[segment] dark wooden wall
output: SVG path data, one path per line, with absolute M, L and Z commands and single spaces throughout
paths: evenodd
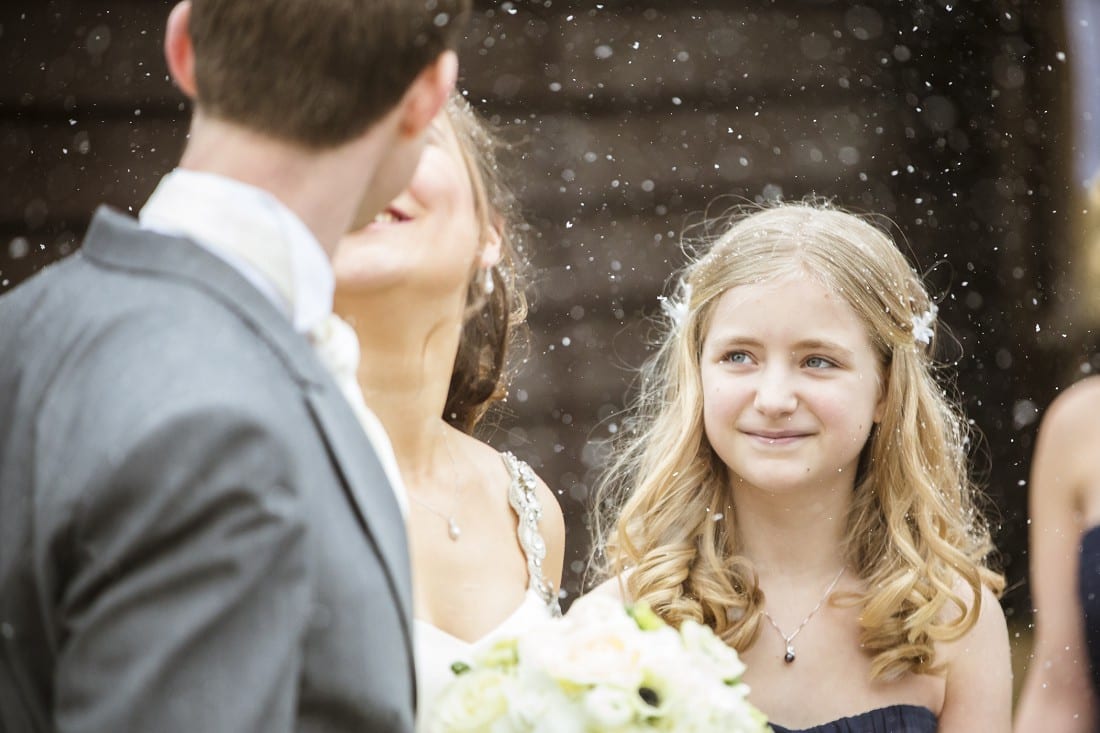
M 582 517 L 600 461 L 599 444 L 614 431 L 634 370 L 645 356 L 646 322 L 671 270 L 681 262 L 680 237 L 685 228 L 736 203 L 816 193 L 860 210 L 887 214 L 942 298 L 941 319 L 955 333 L 942 355 L 958 365 L 957 389 L 985 440 L 975 459 L 989 486 L 998 542 L 1015 588 L 1005 600 L 1010 611 L 1025 608 L 1027 464 L 1036 417 L 1065 376 L 1085 362 L 1059 319 L 1068 311 L 1052 288 L 1062 275 L 1069 205 L 1063 89 L 1067 76 L 1058 3 L 925 1 L 849 3 L 831 0 L 588 2 L 481 2 L 463 52 L 463 85 L 476 105 L 517 141 L 516 181 L 532 226 L 530 254 L 537 267 L 530 358 L 490 439 L 527 457 L 560 494 L 570 525 L 566 589 L 575 594 L 588 540 Z M 169 3 L 164 0 L 44 0 L 3 5 L 0 21 L 0 291 L 75 248 L 97 202 L 135 210 L 177 158 L 186 136 L 187 107 L 168 82 L 159 47 Z

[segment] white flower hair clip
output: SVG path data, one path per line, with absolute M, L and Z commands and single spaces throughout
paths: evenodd
M 932 326 L 938 313 L 938 307 L 932 302 L 927 310 L 920 314 L 912 317 L 912 332 L 914 341 L 925 346 L 929 345 L 934 335 Z
M 680 328 L 687 319 L 692 290 L 691 285 L 686 283 L 682 283 L 679 288 L 679 295 L 673 297 L 657 296 L 662 310 L 676 328 Z

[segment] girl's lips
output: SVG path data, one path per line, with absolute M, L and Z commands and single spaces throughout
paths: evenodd
M 812 433 L 786 431 L 773 433 L 769 432 L 741 431 L 747 436 L 757 442 L 767 445 L 778 446 L 789 445 L 797 442 L 802 439 L 809 437 Z

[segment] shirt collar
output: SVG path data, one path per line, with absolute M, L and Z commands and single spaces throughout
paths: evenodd
M 319 325 L 332 310 L 334 279 L 331 261 L 313 234 L 293 212 L 268 191 L 216 174 L 177 168 L 164 177 L 140 213 L 139 220 L 144 228 L 187 237 L 230 264 L 288 315 L 297 331 L 305 333 Z

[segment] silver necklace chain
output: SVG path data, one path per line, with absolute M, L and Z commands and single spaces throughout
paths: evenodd
M 463 486 L 459 479 L 456 464 L 445 433 L 443 439 L 444 446 L 447 453 L 454 477 L 454 495 L 452 512 L 448 514 L 440 511 L 423 500 L 410 490 L 408 495 L 424 508 L 446 521 L 448 537 L 456 543 L 461 537 L 461 529 L 457 521 L 456 516 L 461 506 L 460 500 Z
M 763 615 L 783 640 L 785 644 L 784 662 L 790 665 L 795 659 L 795 650 L 793 644 L 795 638 L 819 610 L 839 582 L 847 567 L 842 567 L 836 576 L 828 586 L 819 601 L 790 635 L 785 634 L 767 611 L 762 610 Z

